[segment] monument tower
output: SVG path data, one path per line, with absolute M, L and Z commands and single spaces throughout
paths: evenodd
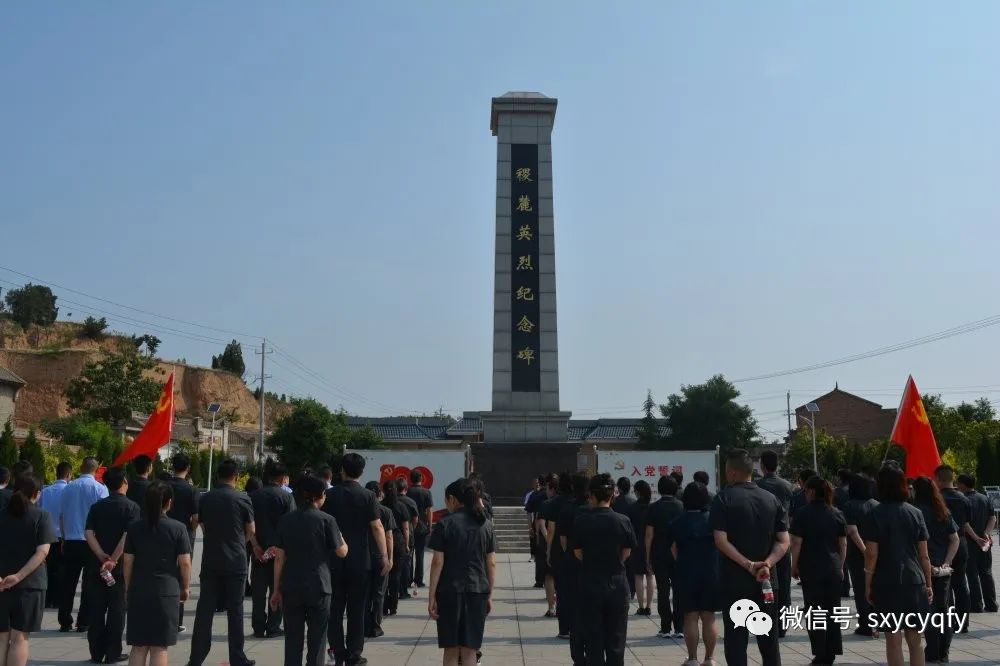
M 510 92 L 492 100 L 491 130 L 497 141 L 496 221 L 492 411 L 482 414 L 485 443 L 567 443 L 569 412 L 560 411 L 559 390 L 551 133 L 558 101 L 536 92 Z

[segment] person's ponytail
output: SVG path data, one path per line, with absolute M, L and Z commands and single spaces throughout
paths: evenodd
M 17 518 L 23 517 L 27 512 L 28 508 L 41 489 L 41 483 L 37 476 L 32 473 L 28 472 L 17 477 L 14 484 L 14 492 L 8 504 L 7 511 L 13 516 Z
M 145 517 L 148 525 L 154 528 L 159 525 L 161 515 L 169 503 L 173 498 L 173 490 L 170 485 L 162 482 L 153 482 L 147 489 L 144 499 L 144 505 Z
M 465 508 L 471 511 L 476 519 L 478 523 L 484 523 L 486 520 L 485 508 L 482 499 L 482 493 L 480 485 L 473 481 L 466 481 L 462 493 L 461 500 Z

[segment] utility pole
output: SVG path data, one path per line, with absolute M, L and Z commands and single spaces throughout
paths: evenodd
M 792 425 L 790 403 L 790 390 L 786 393 L 787 409 L 787 418 L 788 432 L 791 433 L 792 429 Z
M 265 361 L 266 355 L 274 351 L 266 349 L 266 338 L 263 337 L 260 351 L 254 351 L 261 356 L 260 387 L 259 410 L 259 439 L 257 457 L 258 462 L 263 460 L 264 454 L 265 430 L 265 379 L 270 377 L 265 374 Z

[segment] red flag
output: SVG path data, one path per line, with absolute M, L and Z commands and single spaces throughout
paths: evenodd
M 132 443 L 118 457 L 114 462 L 115 466 L 121 465 L 138 456 L 144 454 L 154 458 L 159 448 L 169 443 L 171 438 L 174 419 L 173 383 L 174 377 L 172 372 L 165 385 L 158 403 L 142 430 Z
M 920 395 L 912 376 L 909 376 L 890 440 L 906 451 L 906 477 L 911 478 L 925 476 L 933 478 L 935 469 L 942 463 L 931 426 Z

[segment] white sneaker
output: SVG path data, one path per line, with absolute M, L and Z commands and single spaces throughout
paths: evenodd
M 664 631 L 660 631 L 656 634 L 658 638 L 670 638 L 672 633 Z
M 678 639 L 683 639 L 685 635 L 681 632 L 674 632 L 671 637 Z
M 327 652 L 327 657 L 326 666 L 336 666 L 337 663 L 334 651 L 329 649 Z
M 716 666 L 716 663 L 714 659 L 709 658 L 702 662 L 701 666 Z
M 689 659 L 684 662 L 683 662 L 682 666 L 700 666 L 700 665 L 697 659 Z

